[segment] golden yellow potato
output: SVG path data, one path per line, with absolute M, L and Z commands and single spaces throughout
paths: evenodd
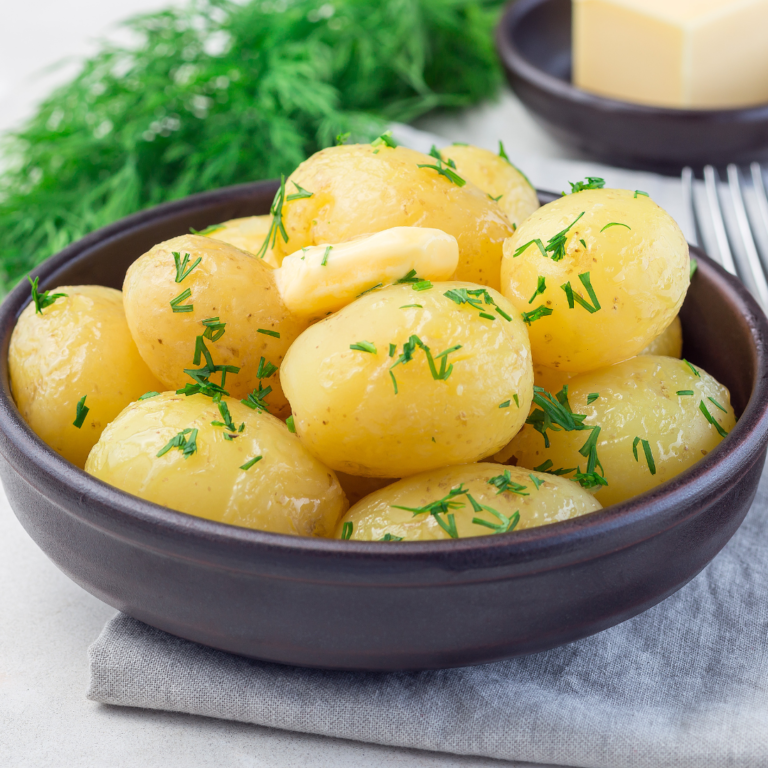
M 588 371 L 635 356 L 664 331 L 678 313 L 689 285 L 689 258 L 686 240 L 675 221 L 648 197 L 624 190 L 596 189 L 565 196 L 535 211 L 505 244 L 502 271 L 502 291 L 520 313 L 527 313 L 532 351 L 535 363 L 572 372 Z
M 368 145 L 349 145 L 327 148 L 315 154 L 297 168 L 286 183 L 286 195 L 294 190 L 294 182 L 313 196 L 286 202 L 283 207 L 283 222 L 289 238 L 286 243 L 280 236 L 275 249 L 279 259 L 307 246 L 340 242 L 356 236 L 401 226 L 420 226 L 438 229 L 455 237 L 459 245 L 459 264 L 455 278 L 498 288 L 503 241 L 512 233 L 512 228 L 496 203 L 470 182 L 461 187 L 433 169 L 418 165 L 437 165 L 437 159 L 403 147 L 392 148 L 382 144 L 375 147 Z
M 654 356 L 639 356 L 619 364 L 576 376 L 568 382 L 568 397 L 573 413 L 586 415 L 584 425 L 601 427 L 596 439 L 597 457 L 602 465 L 608 485 L 597 490 L 596 497 L 605 506 L 623 501 L 646 491 L 675 476 L 691 466 L 719 444 L 722 438 L 719 429 L 729 433 L 736 422 L 728 390 L 702 369 L 673 358 Z M 579 451 L 591 435 L 591 431 L 547 431 L 551 447 L 546 449 L 543 435 L 527 424 L 510 444 L 494 458 L 502 462 L 511 461 L 521 467 L 556 469 L 574 469 L 587 470 L 586 459 Z M 702 405 L 720 427 L 713 426 L 701 409 Z M 653 467 L 646 457 L 646 447 L 642 441 L 646 441 Z
M 441 156 L 446 160 L 453 160 L 457 171 L 462 177 L 471 182 L 497 201 L 499 206 L 512 224 L 517 228 L 532 213 L 540 207 L 537 193 L 526 176 L 506 159 L 488 150 L 469 145 L 454 144 L 440 150 Z
M 258 255 L 266 263 L 273 267 L 279 266 L 272 249 L 269 245 L 261 254 L 264 242 L 268 236 L 272 220 L 272 216 L 268 214 L 230 220 L 217 225 L 212 225 L 199 234 L 230 244 L 241 250 L 253 255 Z
M 351 475 L 341 472 L 337 472 L 337 478 L 350 504 L 354 504 L 375 491 L 385 487 L 395 482 L 396 478 L 387 478 L 367 477 Z
M 198 369 L 206 364 L 202 356 L 195 365 L 196 339 L 207 330 L 202 321 L 212 318 L 225 325 L 223 335 L 214 341 L 219 332 L 214 330 L 204 342 L 215 364 L 239 367 L 239 373 L 227 373 L 225 388 L 233 397 L 242 398 L 260 386 L 273 389 L 264 399 L 273 415 L 288 416 L 289 409 L 275 371 L 266 364 L 279 367 L 288 347 L 308 323 L 288 312 L 278 292 L 273 268 L 230 245 L 211 238 L 185 235 L 157 245 L 131 265 L 124 281 L 124 301 L 127 320 L 140 354 L 167 389 L 178 389 L 194 382 L 184 369 Z M 191 306 L 193 311 L 174 311 L 173 300 L 179 308 Z M 220 383 L 221 374 L 217 372 L 209 380 Z M 181 259 L 180 268 L 176 268 L 174 253 Z
M 107 425 L 131 402 L 149 391 L 162 389 L 162 385 L 153 375 L 138 353 L 127 325 L 120 291 L 100 286 L 62 286 L 50 292 L 68 294 L 36 314 L 34 304 L 28 305 L 21 314 L 11 337 L 9 352 L 10 384 L 15 401 L 23 418 L 40 438 L 66 459 L 82 468 L 91 449 Z M 78 402 L 84 397 L 88 411 L 80 428 L 74 426 L 78 411 Z
M 652 355 L 673 357 L 679 359 L 682 357 L 683 338 L 681 322 L 678 315 L 667 328 L 643 350 L 640 354 L 645 355 Z
M 389 478 L 403 477 L 443 466 L 475 461 L 496 452 L 522 427 L 532 398 L 532 365 L 525 326 L 498 292 L 467 283 L 436 283 L 426 290 L 416 290 L 410 285 L 390 286 L 368 294 L 303 332 L 290 348 L 279 375 L 292 408 L 297 431 L 306 447 L 329 467 L 350 474 Z
M 533 369 L 534 371 L 534 385 L 542 388 L 550 392 L 556 393 L 572 378 L 573 374 L 560 370 L 548 368 L 534 363 Z
M 188 396 L 168 392 L 130 405 L 105 430 L 89 456 L 85 469 L 93 476 L 127 492 L 178 511 L 232 525 L 280 533 L 322 537 L 332 535 L 338 520 L 349 505 L 334 473 L 314 459 L 280 420 L 226 397 L 220 405 L 202 394 Z
M 600 503 L 576 483 L 561 477 L 490 463 L 480 463 L 444 468 L 403 479 L 371 494 L 350 508 L 337 527 L 336 537 L 370 541 L 395 540 L 413 541 L 472 537 L 517 531 L 570 519 L 601 509 Z

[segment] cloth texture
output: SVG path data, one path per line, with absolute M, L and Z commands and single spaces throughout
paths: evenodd
M 768 758 L 768 473 L 764 473 L 755 503 L 741 528 L 714 561 L 686 587 L 645 613 L 597 635 L 551 651 L 492 664 L 450 670 L 401 673 L 357 673 L 318 671 L 250 660 L 184 641 L 118 613 L 89 650 L 90 680 L 88 698 L 102 703 L 184 712 L 366 742 L 548 764 L 596 768 L 766 768 Z

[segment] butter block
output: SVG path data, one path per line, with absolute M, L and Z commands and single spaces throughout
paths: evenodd
M 597 94 L 629 102 L 664 107 L 694 109 L 722 109 L 768 104 L 768 0 L 573 0 L 573 80 L 578 87 Z

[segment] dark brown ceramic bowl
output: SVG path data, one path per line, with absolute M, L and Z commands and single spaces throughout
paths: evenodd
M 182 514 L 126 494 L 85 474 L 49 449 L 23 422 L 10 394 L 7 363 L 9 338 L 21 310 L 29 302 L 29 286 L 19 284 L 0 306 L 0 473 L 13 510 L 34 540 L 64 572 L 91 593 L 127 614 L 175 635 L 246 656 L 298 665 L 342 669 L 387 670 L 449 667 L 487 662 L 555 647 L 610 627 L 654 605 L 684 585 L 714 557 L 739 526 L 751 504 L 763 466 L 768 436 L 767 320 L 741 284 L 696 250 L 700 265 L 682 312 L 687 356 L 729 386 L 740 421 L 726 440 L 692 469 L 637 499 L 578 519 L 507 535 L 425 543 L 373 543 L 292 537 L 229 526 Z M 269 181 L 204 194 L 137 214 L 88 237 L 45 262 L 37 271 L 44 289 L 63 284 L 94 283 L 120 288 L 128 264 L 157 242 L 229 218 L 267 212 L 277 185 Z
M 517 0 L 504 14 L 497 29 L 496 40 L 497 48 L 512 88 L 543 126 L 560 140 L 592 156 L 615 164 L 676 173 L 685 165 L 696 167 L 753 161 L 768 158 L 768 105 L 741 109 L 715 110 L 690 110 L 659 108 L 628 103 L 592 94 L 575 87 L 571 80 L 571 0 Z

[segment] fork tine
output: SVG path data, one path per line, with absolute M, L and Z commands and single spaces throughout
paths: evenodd
M 744 247 L 746 258 L 746 264 L 753 292 L 763 308 L 768 308 L 768 285 L 755 242 L 743 198 L 741 173 L 735 164 L 730 164 L 727 169 L 730 190 L 738 228 Z
M 765 230 L 768 231 L 768 193 L 767 193 L 761 165 L 755 162 L 750 165 L 754 187 L 756 194 L 759 209 Z
M 702 246 L 704 242 L 696 207 L 694 193 L 694 187 L 695 175 L 691 167 L 684 167 L 682 174 L 683 196 L 688 208 L 688 212 L 693 226 L 693 236 L 695 245 Z
M 738 276 L 726 232 L 718 191 L 718 176 L 713 166 L 709 165 L 704 168 L 705 190 L 712 219 L 715 236 L 721 263 L 726 270 L 735 276 Z

